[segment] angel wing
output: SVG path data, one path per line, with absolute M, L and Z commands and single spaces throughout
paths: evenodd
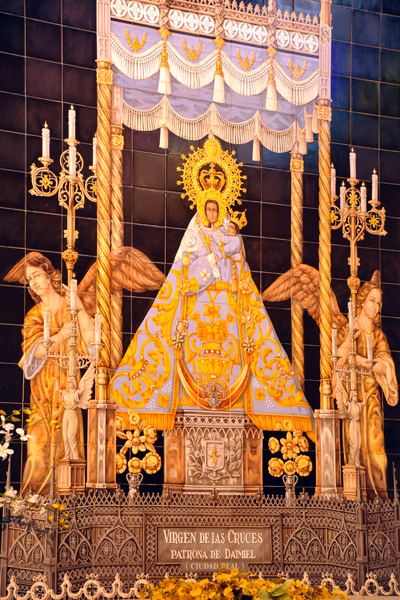
M 91 362 L 87 370 L 81 379 L 79 383 L 78 391 L 79 393 L 79 402 L 76 407 L 78 407 L 86 409 L 91 398 L 92 394 L 92 390 L 95 376 L 95 366 L 94 362 Z
M 301 304 L 304 310 L 307 310 L 310 316 L 319 324 L 319 273 L 317 269 L 305 264 L 300 264 L 283 274 L 263 292 L 262 297 L 264 301 L 276 302 L 292 298 Z M 331 289 L 331 300 L 332 326 L 338 328 L 344 325 L 347 321 L 346 317 L 340 311 L 336 297 Z
M 43 259 L 44 257 L 41 253 L 37 252 L 31 252 L 27 254 L 14 265 L 3 278 L 5 282 L 17 282 L 21 284 L 26 284 L 26 268 L 27 262 L 31 259 Z
M 135 292 L 143 292 L 147 290 L 155 290 L 160 288 L 164 282 L 165 276 L 144 253 L 133 247 L 123 246 L 111 253 L 111 292 L 118 291 L 124 289 Z M 89 315 L 94 315 L 96 311 L 96 291 L 97 269 L 97 261 L 90 268 L 78 286 L 79 295 Z

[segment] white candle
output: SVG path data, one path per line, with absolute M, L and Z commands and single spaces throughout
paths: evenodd
M 354 311 L 354 304 L 351 300 L 349 303 L 348 301 L 348 310 L 349 322 L 349 326 L 350 330 L 354 330 L 355 326 Z
M 373 359 L 373 353 L 372 340 L 372 336 L 371 334 L 367 334 L 366 339 L 367 337 L 367 359 L 370 361 L 374 360 Z
M 373 170 L 372 179 L 372 200 L 378 201 L 378 176 L 375 169 Z
M 351 148 L 350 155 L 350 178 L 352 179 L 356 179 L 356 153 L 354 152 L 354 148 Z
M 43 336 L 44 340 L 44 342 L 49 342 L 50 340 L 50 312 L 46 310 L 43 311 L 44 332 Z
M 76 113 L 72 104 L 68 112 L 68 138 L 74 140 L 75 140 L 76 130 L 75 132 L 76 118 Z
M 344 181 L 343 181 L 341 186 L 340 187 L 340 210 L 343 215 L 345 208 L 345 201 L 346 187 Z
M 102 316 L 96 312 L 95 317 L 95 344 L 101 344 L 102 321 Z
M 361 186 L 360 193 L 361 198 L 360 207 L 362 213 L 366 213 L 367 211 L 367 189 L 364 182 L 363 182 Z
M 337 330 L 336 328 L 332 328 L 332 356 L 335 357 L 337 356 Z
M 69 146 L 69 175 L 75 177 L 76 175 L 76 147 L 74 146 Z
M 75 310 L 77 307 L 77 280 L 75 279 L 71 279 L 70 284 L 70 308 Z
M 93 143 L 92 162 L 92 166 L 95 167 L 97 166 L 97 136 L 96 134 L 93 138 Z
M 42 129 L 42 157 L 45 158 L 50 158 L 50 131 L 48 127 L 47 122 L 45 122 L 44 126 Z
M 336 194 L 336 171 L 332 162 L 331 169 L 331 196 L 335 196 Z

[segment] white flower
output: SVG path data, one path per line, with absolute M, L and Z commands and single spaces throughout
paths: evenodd
M 0 457 L 4 460 L 10 455 L 14 453 L 14 450 L 10 449 L 9 448 L 9 443 L 7 442 L 3 444 L 0 444 Z
M 38 504 L 40 501 L 40 496 L 39 494 L 35 494 L 25 500 L 30 504 Z
M 201 275 L 201 276 L 204 282 L 205 281 L 210 277 L 210 276 L 209 272 L 205 269 L 203 269 L 200 275 Z
M 4 423 L 3 421 L 2 425 L 2 429 L 0 431 L 1 434 L 8 434 L 12 431 L 13 431 L 15 427 L 13 423 Z M 2 418 L 4 419 L 3 415 Z
M 18 491 L 13 489 L 13 487 L 11 487 L 3 493 L 3 497 L 13 499 L 17 497 Z
M 26 441 L 29 439 L 27 438 L 32 438 L 32 436 L 28 434 L 25 434 L 25 433 L 24 429 L 20 428 L 18 428 L 17 427 L 16 432 L 20 437 L 20 440 L 22 441 Z

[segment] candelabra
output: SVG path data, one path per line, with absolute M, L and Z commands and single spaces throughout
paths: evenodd
M 89 168 L 94 173 L 84 180 L 82 172 L 84 164 L 82 156 L 77 150 L 78 141 L 75 134 L 76 113 L 72 105 L 68 112 L 68 136 L 65 140 L 69 148 L 61 153 L 60 159 L 61 173 L 57 176 L 49 167 L 53 161 L 50 157 L 50 130 L 45 122 L 42 132 L 42 155 L 39 159 L 43 166 L 38 168 L 34 162 L 30 167 L 32 187 L 30 194 L 45 197 L 50 197 L 57 194 L 59 205 L 65 208 L 67 212 L 67 228 L 64 233 L 67 242 L 67 246 L 62 255 L 67 267 L 69 284 L 73 276 L 74 266 L 78 258 L 78 254 L 75 250 L 75 241 L 79 235 L 75 228 L 75 211 L 84 207 L 86 198 L 93 202 L 97 202 L 96 191 L 97 141 L 96 135 L 93 139 L 93 149 L 92 164 Z
M 96 366 L 98 361 L 100 351 L 104 344 L 101 343 L 101 314 L 95 314 L 95 341 L 91 345 L 95 351 L 95 356 L 87 356 L 77 354 L 78 344 L 78 314 L 80 310 L 77 307 L 77 279 L 72 279 L 70 283 L 70 305 L 67 309 L 71 317 L 71 326 L 68 341 L 68 354 L 51 353 L 49 351 L 54 342 L 50 338 L 50 314 L 47 310 L 43 311 L 44 325 L 44 334 L 41 343 L 46 351 L 45 359 L 49 359 L 60 368 L 68 369 L 68 377 L 76 377 L 77 369 L 85 369 L 94 359 Z
M 359 259 L 357 253 L 357 242 L 364 239 L 365 231 L 375 235 L 386 235 L 385 227 L 385 208 L 378 208 L 380 204 L 378 197 L 378 176 L 374 168 L 372 176 L 372 194 L 370 202 L 371 208 L 367 211 L 367 189 L 364 182 L 357 188 L 359 181 L 356 177 L 356 154 L 352 148 L 350 154 L 350 177 L 347 181 L 349 188 L 342 181 L 339 198 L 340 206 L 335 205 L 338 198 L 336 194 L 336 172 L 332 164 L 331 169 L 331 225 L 333 230 L 342 227 L 343 237 L 350 241 L 350 276 L 348 280 L 348 285 L 351 291 L 351 298 L 354 303 L 360 283 L 358 276 Z

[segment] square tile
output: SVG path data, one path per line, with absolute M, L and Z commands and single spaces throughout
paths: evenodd
M 400 17 L 394 16 L 382 15 L 382 47 L 385 48 L 400 50 Z
M 27 95 L 46 99 L 59 100 L 61 97 L 61 65 L 31 58 L 27 58 Z
M 350 110 L 350 79 L 346 77 L 341 77 L 332 75 L 331 80 L 331 85 L 332 103 L 333 107 L 346 110 Z
M 400 83 L 400 57 L 399 52 L 381 49 L 381 80 L 388 83 Z
M 24 96 L 10 94 L 0 92 L 0 129 L 6 130 L 12 132 L 16 132 L 21 133 L 25 132 L 25 100 Z
M 344 6 L 339 6 L 336 4 L 332 4 L 332 24 L 333 28 L 332 33 L 332 39 L 335 40 L 351 41 L 351 9 Z
M 365 115 L 356 113 L 352 113 L 351 118 L 351 138 L 352 144 L 359 146 L 366 146 L 374 148 L 378 146 L 378 136 L 379 120 L 378 116 Z
M 379 87 L 378 83 L 354 79 L 352 82 L 352 110 L 358 112 L 374 114 L 379 114 Z
M 24 55 L 25 51 L 24 36 L 24 18 L 4 13 L 0 15 L 0 51 L 16 54 Z
M 380 50 L 377 48 L 371 48 L 371 47 L 352 44 L 352 77 L 363 79 L 379 80 L 379 70 L 380 66 L 379 61 L 379 56 Z
M 380 38 L 380 14 L 356 10 L 353 10 L 352 14 L 353 22 L 353 42 L 360 44 L 364 44 L 372 46 L 379 46 Z
M 383 149 L 400 151 L 400 119 L 397 119 L 381 117 L 380 122 L 380 147 Z M 399 158 L 399 165 L 400 163 L 400 156 Z
M 96 34 L 93 32 L 64 27 L 63 30 L 63 61 L 67 64 L 91 68 L 95 68 L 94 58 L 97 50 L 96 45 Z
M 0 53 L 0 90 L 21 94 L 24 94 L 25 80 L 25 59 L 24 57 L 9 55 L 5 53 Z
M 96 77 L 95 69 L 85 69 L 66 65 L 63 68 L 63 99 L 65 103 L 80 104 L 95 107 L 97 102 Z
M 27 19 L 26 22 L 26 55 L 30 57 L 53 61 L 60 62 L 61 58 L 61 27 L 58 25 Z
M 384 116 L 400 117 L 400 85 L 380 84 L 380 114 Z
M 53 0 L 50 2 L 46 2 L 34 0 L 26 0 L 26 16 L 43 21 L 48 21 L 57 23 L 61 23 L 61 0 Z

